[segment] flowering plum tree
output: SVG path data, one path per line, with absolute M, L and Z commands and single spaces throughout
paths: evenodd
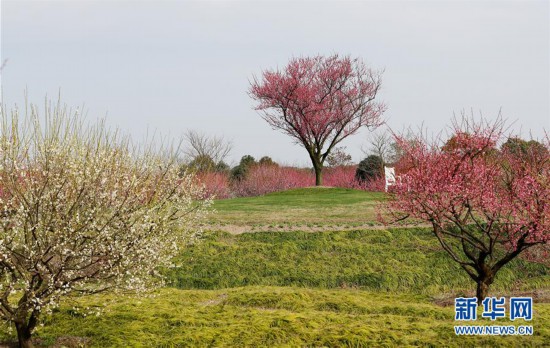
M 430 223 L 434 233 L 443 248 L 477 284 L 476 295 L 480 303 L 487 295 L 488 290 L 499 270 L 521 253 L 538 244 L 547 244 L 550 238 L 550 157 L 547 151 L 530 151 L 519 157 L 504 146 L 500 152 L 495 146 L 504 140 L 503 122 L 498 121 L 494 123 L 465 121 L 461 124 L 455 123 L 453 140 L 442 147 L 437 144 L 430 143 L 421 137 L 413 141 L 398 140 L 405 153 L 401 160 L 407 162 L 402 167 L 407 169 L 400 177 L 393 189 L 393 197 L 388 203 L 391 212 L 397 216 L 403 213 Z
M 262 116 L 272 128 L 278 129 L 291 136 L 298 143 L 303 145 L 307 151 L 316 174 L 316 185 L 322 185 L 322 171 L 324 162 L 333 148 L 345 138 L 355 133 L 362 127 L 377 127 L 382 123 L 381 116 L 385 109 L 384 104 L 373 101 L 381 86 L 381 74 L 368 69 L 362 61 L 348 57 L 340 58 L 337 54 L 328 57 L 320 56 L 300 58 L 293 58 L 284 70 L 264 70 L 261 80 L 254 78 L 249 91 L 250 96 L 258 102 L 256 109 L 262 111 Z
M 118 289 L 145 290 L 162 281 L 155 273 L 156 267 L 169 264 L 178 247 L 191 240 L 198 232 L 192 223 L 204 214 L 209 201 L 197 199 L 202 193 L 189 176 L 178 176 L 177 157 L 164 150 L 161 154 L 152 147 L 140 148 L 132 146 L 129 140 L 107 130 L 101 123 L 96 126 L 86 126 L 68 109 L 58 103 L 54 106 L 48 105 L 42 123 L 35 107 L 31 106 L 28 116 L 20 117 L 17 109 L 8 112 L 2 107 L 0 131 L 0 319 L 15 325 L 20 347 L 32 347 L 31 335 L 43 314 L 57 305 L 62 296 L 86 294 Z

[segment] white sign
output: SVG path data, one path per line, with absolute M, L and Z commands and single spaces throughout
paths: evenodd
M 395 168 L 393 167 L 386 167 L 385 165 L 384 169 L 385 175 L 385 189 L 386 193 L 388 191 L 388 187 L 395 184 L 396 181 L 395 176 Z

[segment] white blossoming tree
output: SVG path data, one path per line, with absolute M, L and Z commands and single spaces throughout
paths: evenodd
M 0 318 L 16 327 L 20 347 L 32 347 L 31 335 L 44 313 L 57 305 L 63 296 L 89 294 L 118 289 L 147 290 L 162 282 L 155 274 L 156 267 L 168 265 L 178 248 L 195 237 L 198 231 L 194 223 L 205 214 L 209 202 L 198 198 L 203 196 L 200 188 L 194 185 L 191 176 L 179 176 L 174 152 L 134 147 L 128 139 L 106 129 L 103 123 L 87 127 L 78 117 L 77 113 L 58 103 L 53 105 L 46 103 L 45 114 L 40 116 L 35 106 L 28 106 L 23 117 L 17 109 L 7 112 L 2 105 L 0 137 Z

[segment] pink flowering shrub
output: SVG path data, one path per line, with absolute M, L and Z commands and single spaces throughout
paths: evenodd
M 357 189 L 369 191 L 384 191 L 385 187 L 385 178 L 381 178 L 374 180 L 363 182 L 356 180 L 355 175 L 357 167 L 355 164 L 350 166 L 340 166 L 325 168 L 323 174 L 326 186 Z
M 359 188 L 359 183 L 355 179 L 355 174 L 357 166 L 337 166 L 333 167 L 328 167 L 323 170 L 323 174 L 324 184 L 327 186 L 346 188 Z
M 205 198 L 225 199 L 231 197 L 231 192 L 229 184 L 229 175 L 224 172 L 198 172 L 196 176 L 198 183 L 204 186 L 204 192 Z
M 232 185 L 232 191 L 237 196 L 257 196 L 272 192 L 285 190 L 295 188 L 312 186 L 315 182 L 315 178 L 313 174 L 310 170 L 290 167 L 283 167 L 267 164 L 269 165 L 255 165 L 251 167 L 247 175 L 243 180 L 235 181 Z
M 296 188 L 310 187 L 315 185 L 315 175 L 313 171 L 306 168 L 286 167 L 269 164 L 258 164 L 251 166 L 244 179 L 231 182 L 228 173 L 207 172 L 197 173 L 195 177 L 200 184 L 204 185 L 205 198 L 209 198 L 224 199 L 232 197 L 246 197 L 263 195 L 272 192 L 281 191 Z M 333 167 L 325 168 L 323 174 L 326 186 L 357 189 L 372 191 L 384 191 L 384 179 L 362 183 L 355 180 L 355 174 L 356 166 L 339 166 Z
M 367 191 L 376 192 L 384 192 L 385 190 L 385 177 L 381 177 L 376 179 L 356 184 L 359 186 L 355 187 L 355 188 Z

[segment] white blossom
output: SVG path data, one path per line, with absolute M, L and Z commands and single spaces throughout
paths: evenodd
M 0 319 L 15 323 L 31 323 L 30 319 L 57 306 L 61 297 L 73 294 L 81 295 L 116 289 L 143 291 L 162 283 L 155 271 L 159 266 L 168 266 L 179 247 L 193 241 L 201 233 L 197 223 L 206 214 L 210 201 L 201 199 L 203 192 L 190 175 L 179 176 L 175 156 L 152 150 L 153 146 L 142 148 L 134 146 L 129 139 L 107 130 L 104 125 L 86 126 L 65 107 L 57 105 L 46 109 L 45 121 L 41 123 L 36 107 L 30 107 L 30 114 L 20 118 L 18 109 L 8 113 L 1 107 L 0 143 Z

